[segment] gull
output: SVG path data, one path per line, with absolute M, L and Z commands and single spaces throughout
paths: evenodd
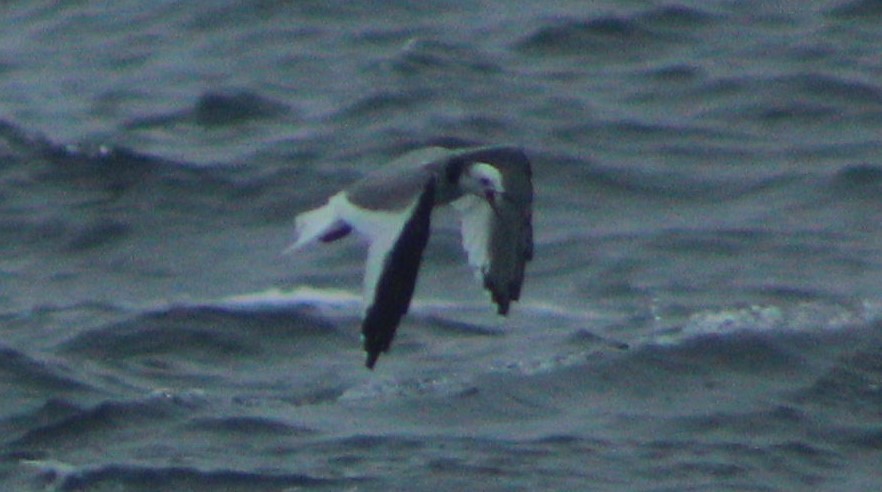
M 422 256 L 430 234 L 431 213 L 436 206 L 450 204 L 460 212 L 463 247 L 477 278 L 489 292 L 499 315 L 507 315 L 511 301 L 519 300 L 527 261 L 533 258 L 532 204 L 533 194 L 530 162 L 521 148 L 506 146 L 485 146 L 459 149 L 431 147 L 410 152 L 382 167 L 329 198 L 323 206 L 300 214 L 295 219 L 296 239 L 286 252 L 294 252 L 316 242 L 327 243 L 343 238 L 354 230 L 367 240 L 368 248 L 363 287 L 364 314 L 361 329 L 364 349 L 367 353 L 366 366 L 372 370 L 380 354 L 389 350 L 401 319 L 407 312 L 413 295 Z

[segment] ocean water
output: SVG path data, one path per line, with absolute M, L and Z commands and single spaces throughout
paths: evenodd
M 879 490 L 882 485 L 882 7 L 877 0 L 786 1 L 317 1 L 10 1 L 0 4 L 0 447 L 0 489 L 82 491 L 493 490 L 704 491 Z M 365 370 L 358 336 L 364 247 L 352 239 L 285 257 L 295 217 L 375 167 L 421 145 L 519 144 L 534 162 L 536 252 L 520 301 L 501 319 L 468 270 L 454 212 L 438 209 L 411 311 L 375 371 Z

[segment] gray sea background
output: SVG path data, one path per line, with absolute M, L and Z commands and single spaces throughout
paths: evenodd
M 882 7 L 878 0 L 742 1 L 334 1 L 8 1 L 0 9 L 0 490 L 123 491 L 463 490 L 730 491 L 865 491 L 882 489 Z M 286 256 L 295 217 L 368 172 L 413 148 L 503 143 L 522 147 L 534 164 L 536 250 L 520 301 L 501 319 L 467 266 L 455 212 L 438 209 L 411 311 L 374 372 L 364 368 L 359 336 L 364 245 L 351 239 Z

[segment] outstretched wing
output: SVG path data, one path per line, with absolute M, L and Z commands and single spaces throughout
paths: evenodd
M 364 282 L 365 314 L 362 326 L 363 345 L 367 355 L 366 366 L 372 370 L 381 352 L 388 351 L 402 316 L 407 313 L 414 290 L 423 252 L 429 237 L 430 221 L 435 195 L 435 179 L 429 179 L 422 191 L 410 206 L 394 215 L 386 215 L 387 226 L 379 229 L 375 228 L 376 234 L 371 234 Z
M 520 150 L 507 148 L 478 149 L 467 156 L 471 159 L 493 164 L 502 173 L 505 190 L 492 208 L 485 199 L 469 194 L 451 204 L 461 213 L 461 228 L 464 248 L 467 252 L 470 264 L 498 307 L 498 314 L 506 315 L 511 301 L 519 299 L 524 278 L 526 262 L 533 258 L 532 202 L 533 194 L 529 161 Z
M 452 204 L 461 214 L 463 245 L 468 255 L 470 264 L 498 307 L 498 314 L 506 315 L 511 301 L 519 299 L 523 282 L 526 262 L 532 259 L 532 230 L 529 211 L 521 209 L 514 204 L 503 201 L 497 203 L 495 210 L 483 199 L 470 195 L 458 200 Z

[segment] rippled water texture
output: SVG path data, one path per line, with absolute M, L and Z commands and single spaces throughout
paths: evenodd
M 2 490 L 674 490 L 874 490 L 882 487 L 882 60 L 882 9 L 877 1 L 682 2 L 470 1 L 128 2 L 7 1 L 0 8 L 0 472 Z M 474 143 L 521 145 L 534 163 L 536 250 L 522 297 L 507 318 L 499 318 L 467 267 L 454 212 L 437 210 L 415 299 L 390 353 L 368 372 L 358 340 L 364 246 L 352 239 L 285 257 L 295 217 L 375 167 L 417 147 Z

